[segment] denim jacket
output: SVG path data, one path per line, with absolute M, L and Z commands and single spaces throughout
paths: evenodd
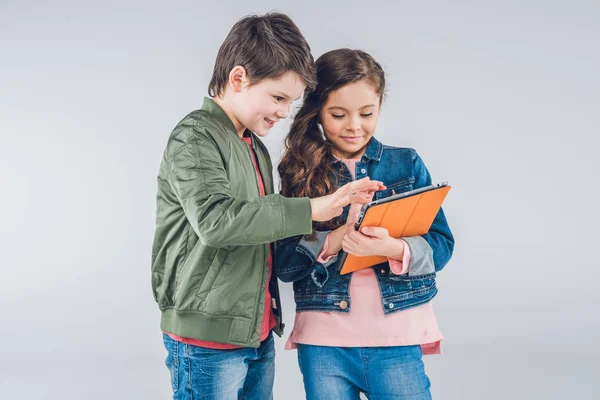
M 332 231 L 317 231 L 315 240 L 309 240 L 302 236 L 291 237 L 277 242 L 275 254 L 275 263 L 278 277 L 285 282 L 293 282 L 296 311 L 328 311 L 349 312 L 352 306 L 349 291 L 352 274 L 340 275 L 343 250 L 323 264 L 317 261 L 327 235 Z M 392 273 L 388 262 L 372 266 L 380 288 L 382 306 L 386 314 L 404 310 L 430 301 L 437 293 L 435 277 L 437 272 L 443 269 L 451 257 L 454 246 L 454 239 L 447 222 L 444 212 L 440 209 L 427 235 L 401 238 L 408 244 L 411 254 L 411 263 L 407 275 L 396 275 Z M 372 179 L 381 181 L 386 185 L 386 189 L 375 194 L 375 200 L 432 184 L 430 175 L 424 163 L 414 149 L 385 146 L 373 137 L 368 144 L 366 151 L 356 166 L 356 180 L 368 176 Z M 333 165 L 341 172 L 340 186 L 351 181 L 352 175 L 344 163 L 336 160 Z M 341 216 L 344 221 L 347 217 L 349 206 L 348 205 Z

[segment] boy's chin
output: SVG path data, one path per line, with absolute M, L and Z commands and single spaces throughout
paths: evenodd
M 265 129 L 261 130 L 258 130 L 254 131 L 255 134 L 260 137 L 265 137 L 270 133 L 270 129 Z
M 255 129 L 251 129 L 254 133 L 260 137 L 266 137 L 270 132 L 272 128 L 270 128 L 263 126 L 257 126 L 253 128 Z

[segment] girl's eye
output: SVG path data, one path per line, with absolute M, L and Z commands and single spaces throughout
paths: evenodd
M 280 96 L 273 96 L 276 101 L 279 102 L 284 100 L 284 98 Z
M 372 111 L 371 113 L 365 114 L 361 114 L 362 117 L 369 117 L 373 115 Z
M 336 119 L 340 119 L 344 117 L 344 115 L 342 115 L 332 114 L 332 117 Z

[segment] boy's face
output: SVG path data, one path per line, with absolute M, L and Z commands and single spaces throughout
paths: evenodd
M 267 136 L 274 124 L 280 120 L 287 118 L 292 103 L 300 98 L 306 86 L 297 73 L 289 71 L 280 77 L 273 79 L 267 78 L 253 84 L 245 81 L 241 90 L 235 93 L 232 100 L 235 106 L 235 117 L 242 125 L 251 131 L 262 137 Z

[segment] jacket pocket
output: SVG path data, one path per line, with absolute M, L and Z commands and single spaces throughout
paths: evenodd
M 197 293 L 197 296 L 203 299 L 206 299 L 225 263 L 226 263 L 230 253 L 229 251 L 223 248 L 219 248 L 215 254 L 213 258 L 205 276 L 201 283 Z
M 435 280 L 436 274 L 434 273 L 418 276 L 394 275 L 390 275 L 388 278 L 391 285 L 391 297 L 398 301 L 406 300 L 427 295 L 430 292 L 435 289 Z

